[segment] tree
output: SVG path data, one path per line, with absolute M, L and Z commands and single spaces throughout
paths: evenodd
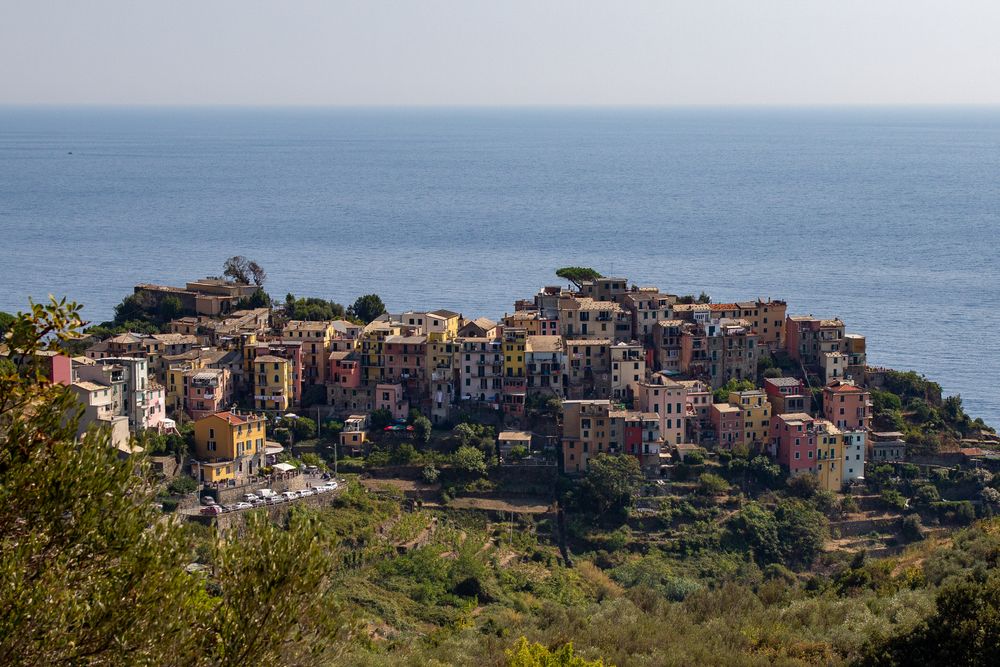
M 729 483 L 723 478 L 717 474 L 705 472 L 701 474 L 699 478 L 699 491 L 706 495 L 720 495 L 728 491 L 730 487 Z
M 584 504 L 602 516 L 610 510 L 623 511 L 632 505 L 633 500 L 644 478 L 637 459 L 628 455 L 613 455 L 601 453 L 594 457 L 590 458 L 588 471 L 580 484 L 580 497 Z
M 751 391 L 756 389 L 756 385 L 750 380 L 733 378 L 721 387 L 715 390 L 713 396 L 715 403 L 724 403 L 728 401 L 728 397 L 731 392 Z
M 369 416 L 369 422 L 371 430 L 380 430 L 387 426 L 393 422 L 393 415 L 387 408 L 380 408 L 371 412 Z
M 567 280 L 573 283 L 578 289 L 582 289 L 582 282 L 589 281 L 604 277 L 594 269 L 587 267 L 570 266 L 557 269 L 555 273 L 559 277 Z
M 285 300 L 284 313 L 286 319 L 312 321 L 334 320 L 344 317 L 345 311 L 341 304 L 315 297 L 297 298 L 288 293 Z
M 316 637 L 336 633 L 341 624 L 318 586 L 332 574 L 336 545 L 322 543 L 311 519 L 293 510 L 287 529 L 277 527 L 262 514 L 250 514 L 240 537 L 214 541 L 212 584 L 184 570 L 193 553 L 191 534 L 179 522 L 165 521 L 152 501 L 155 490 L 144 455 L 122 460 L 105 430 L 89 430 L 78 444 L 76 434 L 81 408 L 69 388 L 45 382 L 36 352 L 59 349 L 75 338 L 82 324 L 78 305 L 53 301 L 48 305 L 35 305 L 11 325 L 12 371 L 0 370 L 0 522 L 4 527 L 0 554 L 0 664 L 23 665 L 77 664 L 274 665 L 301 662 L 306 655 L 321 664 L 329 643 Z
M 923 664 L 930 665 L 966 665 L 975 667 L 993 665 L 1000 650 L 1000 577 L 995 572 L 984 582 L 970 578 L 946 585 L 936 595 L 936 612 L 911 630 L 870 645 L 864 658 L 859 664 L 887 666 Z
M 589 661 L 575 655 L 572 643 L 568 643 L 553 651 L 538 643 L 529 644 L 526 638 L 522 636 L 514 647 L 504 650 L 508 667 L 604 667 L 604 660 Z
M 158 319 L 162 323 L 167 323 L 179 317 L 183 314 L 184 310 L 182 303 L 176 296 L 168 295 L 160 300 L 157 310 Z
M 810 473 L 805 473 L 792 476 L 787 479 L 786 484 L 790 494 L 799 498 L 806 499 L 810 499 L 816 494 L 819 489 L 819 481 L 817 476 Z
M 350 306 L 347 312 L 348 315 L 361 321 L 366 324 L 371 322 L 379 316 L 386 312 L 385 304 L 377 294 L 368 294 L 359 297 L 355 300 L 354 304 Z
M 257 288 L 251 296 L 240 299 L 235 306 L 237 310 L 269 307 L 271 304 L 271 296 L 261 288 Z
M 9 330 L 16 318 L 12 315 L 6 312 L 0 311 L 0 340 L 2 340 L 8 330 Z
M 300 417 L 284 420 L 287 427 L 291 430 L 295 437 L 296 442 L 313 438 L 316 436 L 316 422 L 308 417 Z
M 225 261 L 223 275 L 238 283 L 247 285 L 252 284 L 261 287 L 264 283 L 266 279 L 266 272 L 258 263 L 243 256 L 233 256 Z
M 471 446 L 461 446 L 452 456 L 452 461 L 457 468 L 466 472 L 473 473 L 481 475 L 486 473 L 487 468 L 486 463 L 485 456 L 481 450 Z
M 429 419 L 421 415 L 415 418 L 412 424 L 414 431 L 414 436 L 417 443 L 425 446 L 430 442 L 432 431 L 432 425 Z

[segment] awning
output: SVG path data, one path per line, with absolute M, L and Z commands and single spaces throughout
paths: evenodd
M 296 466 L 286 463 L 278 463 L 273 465 L 273 469 L 282 472 L 288 472 L 296 469 Z

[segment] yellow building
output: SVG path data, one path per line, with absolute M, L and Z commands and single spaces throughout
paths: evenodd
M 814 423 L 816 431 L 817 475 L 821 489 L 837 492 L 841 491 L 843 484 L 843 473 L 842 468 L 844 460 L 843 437 L 842 431 L 825 419 L 816 419 Z
M 292 363 L 287 359 L 271 355 L 262 355 L 254 358 L 254 403 L 255 409 L 285 411 L 291 406 L 293 399 L 293 372 Z
M 282 330 L 282 338 L 302 342 L 302 373 L 303 383 L 309 385 L 323 385 L 326 380 L 328 366 L 327 362 L 331 348 L 331 342 L 338 334 L 332 321 L 311 321 L 291 320 L 285 324 Z
M 207 416 L 195 422 L 195 448 L 191 471 L 200 482 L 215 482 L 240 479 L 257 473 L 264 464 L 266 433 L 265 419 L 259 416 L 226 411 Z
M 728 399 L 729 404 L 739 407 L 742 423 L 742 442 L 749 447 L 760 447 L 767 443 L 769 438 L 771 410 L 771 406 L 764 391 L 760 390 L 738 392 L 730 392 Z
M 525 363 L 527 333 L 525 329 L 516 328 L 512 329 L 505 329 L 503 335 L 504 377 L 525 377 L 526 361 Z

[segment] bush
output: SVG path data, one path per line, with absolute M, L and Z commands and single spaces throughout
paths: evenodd
M 903 537 L 909 541 L 917 541 L 923 539 L 923 529 L 918 515 L 913 514 L 904 517 L 901 530 Z
M 705 453 L 699 450 L 693 450 L 684 455 L 684 465 L 700 465 L 704 463 L 705 459 Z
M 880 495 L 882 501 L 889 509 L 898 510 L 904 510 L 907 506 L 907 499 L 898 491 L 894 489 L 887 489 L 882 491 L 881 496 Z
M 191 477 L 186 475 L 181 475 L 170 482 L 167 488 L 170 493 L 176 495 L 184 495 L 192 493 L 198 489 L 199 485 L 197 481 Z
M 713 473 L 706 472 L 700 475 L 699 480 L 699 491 L 706 495 L 720 495 L 728 491 L 730 487 L 729 483 L 720 476 Z
M 813 497 L 819 489 L 819 481 L 816 475 L 809 473 L 803 473 L 791 477 L 787 480 L 786 484 L 791 495 L 804 499 L 808 499 Z
M 941 500 L 940 494 L 935 486 L 930 484 L 926 484 L 918 488 L 914 496 L 914 502 L 920 505 L 930 505 Z
M 421 475 L 423 481 L 428 484 L 432 484 L 436 483 L 439 477 L 439 471 L 432 465 L 428 465 L 423 468 Z

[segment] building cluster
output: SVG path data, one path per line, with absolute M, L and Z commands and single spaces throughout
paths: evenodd
M 577 288 L 543 287 L 533 298 L 516 300 L 513 311 L 496 320 L 444 310 L 385 313 L 370 322 L 288 320 L 267 308 L 235 309 L 254 289 L 216 279 L 190 282 L 184 289 L 144 284 L 135 289 L 155 298 L 178 297 L 187 315 L 169 323 L 167 333 L 151 335 L 124 333 L 96 343 L 69 365 L 70 382 L 86 407 L 86 424 L 105 421 L 118 432 L 170 426 L 168 415 L 183 412 L 214 434 L 196 454 L 200 478 L 215 481 L 251 472 L 261 464 L 255 415 L 281 415 L 301 406 L 305 397 L 345 423 L 340 442 L 355 450 L 363 447 L 371 413 L 381 410 L 402 421 L 416 408 L 435 423 L 446 424 L 471 405 L 496 409 L 506 427 L 521 433 L 529 429 L 534 405 L 561 403 L 561 464 L 567 474 L 586 471 L 589 458 L 602 452 L 635 456 L 653 475 L 678 449 L 692 445 L 769 454 L 792 473 L 812 472 L 830 489 L 861 476 L 875 442 L 902 443 L 897 439 L 872 437 L 869 393 L 862 387 L 866 365 L 864 337 L 846 332 L 842 320 L 788 315 L 785 301 L 768 299 L 722 304 L 700 303 L 649 287 L 630 286 L 624 277 L 582 281 Z M 796 377 L 768 377 L 757 384 L 759 360 L 780 355 Z M 732 380 L 750 380 L 756 389 L 730 392 L 723 403 L 715 402 L 712 393 Z

